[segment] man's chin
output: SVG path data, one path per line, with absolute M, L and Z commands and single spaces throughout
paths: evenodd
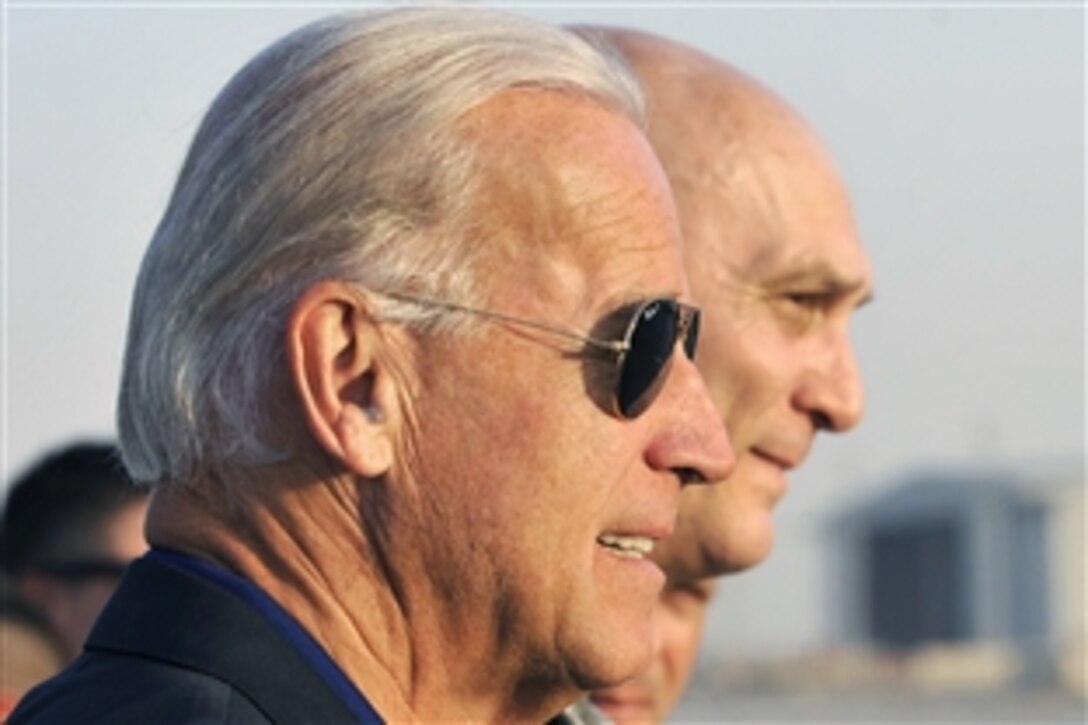
M 666 573 L 670 581 L 688 581 L 742 572 L 763 562 L 772 551 L 775 537 L 773 520 L 769 511 L 736 518 L 720 517 L 713 526 L 709 519 L 702 520 L 697 528 L 681 526 L 674 537 L 654 551 L 654 558 Z
M 595 692 L 590 695 L 591 702 L 608 717 L 610 721 L 619 725 L 626 723 L 649 723 L 657 720 L 652 698 L 650 694 L 643 691 L 639 688 L 628 685 Z

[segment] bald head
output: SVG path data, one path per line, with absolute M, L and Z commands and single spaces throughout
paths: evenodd
M 648 134 L 668 174 L 680 204 L 689 208 L 685 223 L 691 227 L 726 213 L 733 225 L 761 228 L 744 230 L 749 234 L 775 235 L 767 226 L 782 222 L 775 215 L 795 213 L 791 208 L 775 208 L 776 202 L 792 201 L 779 187 L 801 183 L 822 184 L 838 195 L 836 213 L 850 207 L 831 158 L 803 118 L 780 96 L 734 66 L 688 46 L 642 32 L 618 29 L 591 30 L 619 50 L 646 88 L 649 123 Z M 689 233 L 689 253 L 702 259 L 720 250 L 722 242 L 708 239 L 711 249 L 697 248 L 704 236 Z
M 644 85 L 648 107 L 648 135 L 672 185 L 683 230 L 687 270 L 695 299 L 705 309 L 701 344 L 697 360 L 732 439 L 739 461 L 734 473 L 724 484 L 686 490 L 677 532 L 655 555 L 673 580 L 683 581 L 745 569 L 762 561 L 771 550 L 774 532 L 771 511 L 787 490 L 786 474 L 805 459 L 817 431 L 845 431 L 856 424 L 862 413 L 862 389 L 846 327 L 853 310 L 870 295 L 871 273 L 856 233 L 848 197 L 828 154 L 803 119 L 780 97 L 738 69 L 690 47 L 641 32 L 607 28 L 579 29 L 612 45 L 624 56 Z
M 774 93 L 737 68 L 693 48 L 648 34 L 629 30 L 609 29 L 595 31 L 621 52 L 647 90 L 651 138 L 656 143 L 658 154 L 681 179 L 709 181 L 732 177 L 737 173 L 736 160 L 751 153 L 758 138 L 767 136 L 768 126 L 790 126 L 799 132 L 805 125 L 794 111 Z

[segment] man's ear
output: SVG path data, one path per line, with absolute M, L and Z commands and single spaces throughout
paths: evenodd
M 365 477 L 377 477 L 387 472 L 393 463 L 394 445 L 391 427 L 397 419 L 396 378 L 382 360 L 382 340 L 373 316 L 360 292 L 342 281 L 322 281 L 307 290 L 296 303 L 288 320 L 286 335 L 287 356 L 293 382 L 310 432 L 321 447 L 349 469 Z

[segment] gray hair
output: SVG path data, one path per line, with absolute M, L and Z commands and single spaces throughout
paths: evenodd
M 438 226 L 462 231 L 471 191 L 472 150 L 453 138 L 454 123 L 469 110 L 504 90 L 523 86 L 566 90 L 592 99 L 644 127 L 641 91 L 621 60 L 566 31 L 495 11 L 460 8 L 415 8 L 381 13 L 339 15 L 305 26 L 273 44 L 244 66 L 218 95 L 199 127 L 167 207 L 143 260 L 133 298 L 117 414 L 123 459 L 133 479 L 150 484 L 184 484 L 204 479 L 229 480 L 228 471 L 285 460 L 291 453 L 277 431 L 275 392 L 287 378 L 282 335 L 293 303 L 303 291 L 322 279 L 343 279 L 373 290 L 403 290 L 469 302 L 477 295 L 473 264 L 482 252 L 468 233 L 424 234 Z M 404 311 L 405 324 L 436 324 L 416 307 L 414 319 Z

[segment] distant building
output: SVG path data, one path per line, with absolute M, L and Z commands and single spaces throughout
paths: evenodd
M 832 529 L 835 573 L 830 606 L 839 643 L 909 651 L 930 644 L 1011 644 L 1028 660 L 1041 658 L 1061 668 L 1063 659 L 1079 661 L 1082 679 L 1087 614 L 1085 603 L 1085 482 L 1083 477 L 1020 477 L 1010 474 L 935 471 L 906 477 L 873 499 L 839 514 Z

